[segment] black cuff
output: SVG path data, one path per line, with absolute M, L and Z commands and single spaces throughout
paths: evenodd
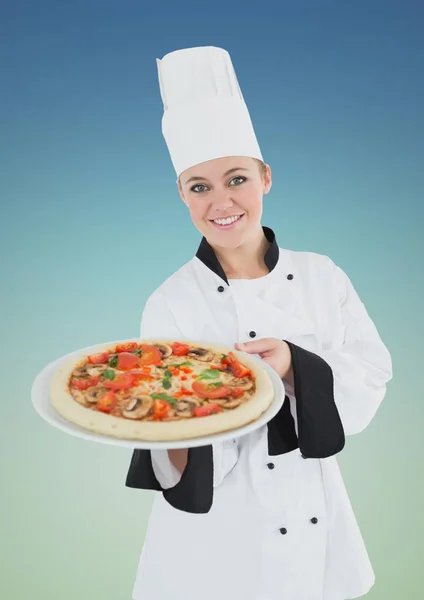
M 345 447 L 345 436 L 343 427 L 334 398 L 334 381 L 332 369 L 321 357 L 287 341 L 291 352 L 298 426 L 298 437 L 299 449 L 305 458 L 324 458 L 335 455 Z
M 155 475 L 152 464 L 150 450 L 134 449 L 128 472 L 125 485 L 131 488 L 160 491 L 167 502 L 175 508 L 186 512 L 200 514 L 209 512 L 213 501 L 213 456 L 212 445 L 188 449 L 187 465 L 180 480 L 174 487 L 167 489 L 162 488 Z
M 267 423 L 268 435 L 268 452 L 269 456 L 276 456 L 291 452 L 299 447 L 298 440 L 295 427 L 295 423 L 290 408 L 290 399 L 286 396 L 283 406 L 275 416 Z

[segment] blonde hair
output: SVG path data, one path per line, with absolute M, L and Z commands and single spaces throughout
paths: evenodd
M 254 159 L 258 166 L 262 179 L 266 174 L 266 164 L 261 160 L 256 158 Z

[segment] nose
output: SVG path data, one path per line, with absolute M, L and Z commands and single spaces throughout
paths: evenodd
M 234 203 L 229 192 L 218 192 L 214 194 L 212 201 L 212 207 L 211 205 L 212 210 L 221 211 L 225 211 L 232 207 Z

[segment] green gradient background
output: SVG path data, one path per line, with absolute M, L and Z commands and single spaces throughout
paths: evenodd
M 31 407 L 30 389 L 35 376 L 49 362 L 76 349 L 96 343 L 138 335 L 141 311 L 150 292 L 194 253 L 200 238 L 177 195 L 174 174 L 159 127 L 162 113 L 154 58 L 181 47 L 212 44 L 229 49 L 266 159 L 273 167 L 274 187 L 265 201 L 264 223 L 275 229 L 280 246 L 326 253 L 348 273 L 392 354 L 395 375 L 380 411 L 365 433 L 349 438 L 339 462 L 377 576 L 376 586 L 367 597 L 371 600 L 421 600 L 424 596 L 422 573 L 424 518 L 422 351 L 423 243 L 423 77 L 422 4 L 411 2 L 281 2 L 278 9 L 264 1 L 251 8 L 238 2 L 205 16 L 197 6 L 162 4 L 144 10 L 135 2 L 84 2 L 65 7 L 52 2 L 18 3 L 3 9 L 0 21 L 2 92 L 0 100 L 0 204 L 1 295 L 0 307 L 2 383 L 0 532 L 0 600 L 129 600 L 153 495 L 124 487 L 131 451 L 92 443 L 66 435 L 43 422 Z

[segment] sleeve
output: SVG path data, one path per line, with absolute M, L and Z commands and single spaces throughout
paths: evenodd
M 165 500 L 175 508 L 192 513 L 205 513 L 209 511 L 212 505 L 214 488 L 221 484 L 226 476 L 234 467 L 238 460 L 238 447 L 236 443 L 225 442 L 201 447 L 189 448 L 187 466 L 181 475 L 169 459 L 167 450 L 154 450 L 134 449 L 126 480 L 126 487 L 158 491 L 162 493 Z M 176 322 L 170 310 L 165 297 L 156 292 L 148 299 L 141 318 L 140 337 L 145 339 L 154 338 L 165 338 L 179 340 L 185 339 Z
M 330 335 L 319 354 L 315 354 L 289 342 L 292 358 L 298 428 L 299 448 L 306 458 L 323 458 L 333 455 L 343 449 L 345 442 L 345 436 L 360 433 L 369 425 L 386 393 L 387 385 L 392 377 L 392 366 L 391 357 L 365 307 L 346 274 L 330 260 L 339 306 L 339 317 L 342 324 L 342 336 L 337 341 Z
M 232 440 L 212 445 L 213 463 L 213 488 L 217 487 L 223 481 L 225 477 L 234 467 L 238 461 L 238 445 L 236 440 Z M 151 455 L 152 466 L 156 478 L 163 489 L 168 489 L 173 487 L 178 484 L 181 479 L 181 475 L 177 468 L 173 465 L 169 458 L 167 450 L 152 450 Z

